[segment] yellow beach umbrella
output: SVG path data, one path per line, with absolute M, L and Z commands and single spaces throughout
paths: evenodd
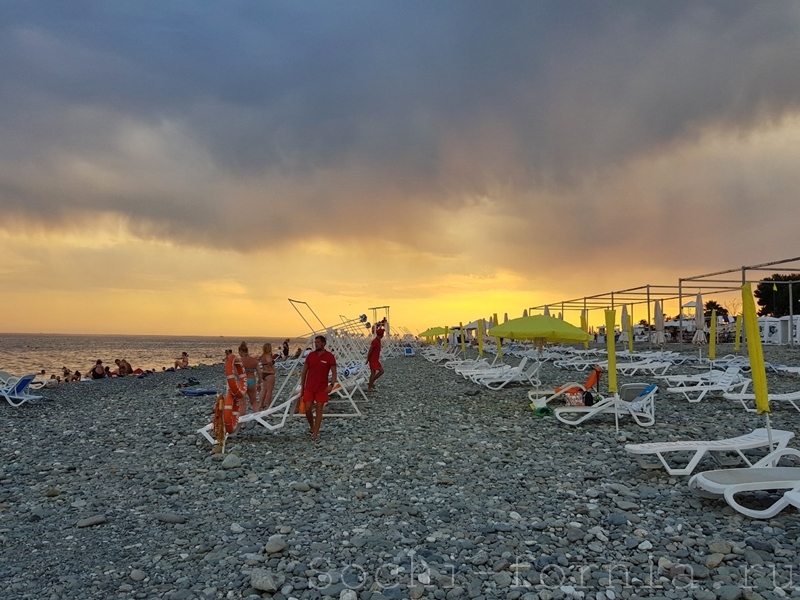
M 477 325 L 478 353 L 479 357 L 483 357 L 484 330 L 485 326 L 484 319 L 478 319 Z
M 742 287 L 743 313 L 748 352 L 751 369 L 757 414 L 770 413 L 765 365 L 754 300 L 750 283 L 746 283 Z
M 497 359 L 501 361 L 503 356 L 502 349 L 502 344 L 501 339 L 498 335 L 496 338 L 497 352 Z M 493 321 L 496 328 L 499 324 L 498 318 L 496 312 L 493 316 Z M 492 335 L 494 334 L 489 334 Z
M 632 355 L 634 352 L 633 326 L 633 311 L 631 308 L 631 313 L 628 322 L 628 345 L 629 353 Z
M 708 356 L 711 361 L 715 360 L 716 354 L 716 344 L 717 322 L 716 309 L 712 309 L 711 316 L 709 339 L 709 349 Z
M 437 336 L 445 334 L 445 328 L 439 327 L 434 327 L 426 330 L 419 334 L 418 337 L 428 337 L 428 338 Z
M 740 316 L 736 317 L 735 326 L 735 331 L 734 350 L 737 354 L 739 352 L 741 343 L 742 315 L 741 314 Z
M 616 315 L 615 309 L 607 309 L 605 312 L 606 336 L 608 359 L 608 385 L 610 393 L 618 393 L 617 381 L 616 361 L 614 335 L 614 331 Z
M 588 324 L 587 311 L 582 309 L 580 320 L 581 330 L 588 334 Z M 587 339 L 584 343 L 584 349 L 588 349 L 589 345 L 589 341 Z
M 581 329 L 559 319 L 542 315 L 534 315 L 510 320 L 489 330 L 488 334 L 493 336 L 511 339 L 534 340 L 540 340 L 548 342 L 583 342 L 590 339 L 589 334 Z

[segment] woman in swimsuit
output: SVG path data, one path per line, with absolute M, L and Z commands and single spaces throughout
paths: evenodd
M 249 355 L 247 343 L 243 341 L 239 346 L 238 351 L 241 358 L 241 363 L 245 370 L 247 381 L 247 394 L 250 401 L 250 405 L 253 412 L 258 412 L 257 393 L 262 375 L 258 360 Z M 246 407 L 240 407 L 240 413 L 245 414 L 241 409 Z
M 259 358 L 261 365 L 263 383 L 259 399 L 259 403 L 261 410 L 265 410 L 270 407 L 272 400 L 276 376 L 276 369 L 274 363 L 274 359 L 272 351 L 272 347 L 270 343 L 265 343 L 262 350 L 262 354 Z

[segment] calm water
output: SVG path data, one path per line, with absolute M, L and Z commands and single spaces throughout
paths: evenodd
M 103 364 L 115 369 L 114 359 L 125 358 L 135 368 L 160 370 L 173 365 L 175 359 L 185 350 L 189 355 L 190 364 L 215 364 L 223 361 L 225 348 L 236 349 L 243 339 L 227 337 L 149 336 L 63 335 L 21 334 L 0 334 L 0 369 L 16 375 L 27 373 L 37 373 L 44 369 L 47 377 L 54 373 L 60 376 L 64 365 L 72 371 L 88 372 L 98 358 L 103 360 Z M 255 338 L 246 340 L 251 354 L 256 356 L 260 354 L 262 343 L 272 342 L 274 352 L 278 352 L 284 338 Z M 290 343 L 291 351 L 303 344 L 305 340 L 292 339 Z

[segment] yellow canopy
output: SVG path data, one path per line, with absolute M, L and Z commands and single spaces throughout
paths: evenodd
M 433 337 L 445 334 L 445 328 L 439 327 L 433 327 L 426 330 L 419 334 L 418 337 Z
M 560 319 L 542 315 L 535 315 L 510 320 L 489 330 L 487 334 L 491 336 L 512 339 L 525 339 L 529 340 L 540 339 L 549 342 L 583 342 L 592 338 L 588 333 Z

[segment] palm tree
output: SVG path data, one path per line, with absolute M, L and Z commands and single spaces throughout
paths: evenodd
M 728 316 L 729 313 L 727 308 L 724 307 L 714 300 L 709 300 L 704 303 L 704 316 L 710 317 L 712 310 L 716 310 L 717 316 Z

